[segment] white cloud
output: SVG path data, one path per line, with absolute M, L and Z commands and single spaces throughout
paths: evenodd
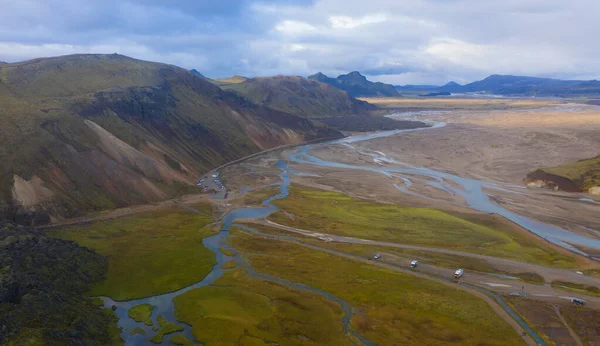
M 373 15 L 368 15 L 363 17 L 357 18 L 346 16 L 334 16 L 328 17 L 332 27 L 338 29 L 336 28 L 350 29 L 358 27 L 364 25 L 368 24 L 372 24 L 384 22 L 388 20 L 387 16 L 383 14 L 377 14 Z
M 246 0 L 195 1 L 131 0 L 0 0 L 0 60 L 17 61 L 36 57 L 76 53 L 119 53 L 147 60 L 161 61 L 199 70 L 210 77 L 237 74 L 252 76 L 282 73 L 306 75 L 319 71 L 333 75 L 354 70 L 369 71 L 371 78 L 397 84 L 412 83 L 444 83 L 450 80 L 468 82 L 494 73 L 535 75 L 562 78 L 600 78 L 600 46 L 594 44 L 600 31 L 600 1 L 524 0 L 483 1 L 479 0 Z
M 275 26 L 275 29 L 280 32 L 287 35 L 297 35 L 309 32 L 317 31 L 315 27 L 309 24 L 303 22 L 291 20 L 284 20 Z

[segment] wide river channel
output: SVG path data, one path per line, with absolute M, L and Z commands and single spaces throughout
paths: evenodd
M 470 208 L 487 213 L 496 213 L 520 225 L 526 229 L 547 240 L 576 252 L 581 252 L 570 244 L 579 245 L 600 249 L 600 240 L 590 238 L 575 234 L 566 230 L 534 220 L 510 211 L 493 202 L 484 189 L 511 191 L 510 187 L 462 177 L 421 167 L 417 167 L 390 159 L 382 152 L 366 152 L 354 147 L 352 143 L 378 138 L 397 135 L 411 131 L 426 131 L 445 126 L 444 123 L 430 122 L 432 126 L 426 128 L 380 132 L 366 135 L 355 135 L 338 140 L 315 144 L 299 146 L 288 156 L 288 162 L 293 162 L 328 167 L 376 172 L 389 176 L 398 177 L 404 182 L 403 186 L 392 184 L 400 193 L 419 195 L 410 190 L 411 180 L 418 176 L 429 180 L 429 184 L 447 192 L 462 197 Z M 230 249 L 227 240 L 230 228 L 238 219 L 259 218 L 264 217 L 277 210 L 271 201 L 287 197 L 290 180 L 289 175 L 300 174 L 289 169 L 285 161 L 279 160 L 275 166 L 281 170 L 279 183 L 273 184 L 280 186 L 280 191 L 275 195 L 263 201 L 263 207 L 234 209 L 225 214 L 222 219 L 222 227 L 220 232 L 203 240 L 203 245 L 215 253 L 217 263 L 209 274 L 198 283 L 174 292 L 135 300 L 117 302 L 107 297 L 103 297 L 105 308 L 116 307 L 115 312 L 119 318 L 118 324 L 122 329 L 121 335 L 127 345 L 149 345 L 151 337 L 157 333 L 151 328 L 128 317 L 128 311 L 131 307 L 141 304 L 150 304 L 154 306 L 151 319 L 156 327 L 158 316 L 163 316 L 165 320 L 182 326 L 184 330 L 178 333 L 167 335 L 163 338 L 162 345 L 171 345 L 170 337 L 177 334 L 183 334 L 193 342 L 198 342 L 193 336 L 192 327 L 176 320 L 173 298 L 195 288 L 209 285 L 216 281 L 226 270 L 220 267 L 231 260 L 236 260 L 252 277 L 279 282 L 295 289 L 306 290 L 319 294 L 340 304 L 345 313 L 342 322 L 347 333 L 351 334 L 365 345 L 374 345 L 371 341 L 354 332 L 349 323 L 352 313 L 351 306 L 346 302 L 328 293 L 312 287 L 256 272 L 237 254 L 233 257 L 223 254 L 218 248 Z M 343 145 L 362 154 L 372 157 L 374 164 L 367 166 L 354 165 L 324 160 L 310 154 L 312 148 L 336 144 Z M 135 327 L 144 330 L 145 334 L 129 334 Z M 385 167 L 376 164 L 385 161 Z

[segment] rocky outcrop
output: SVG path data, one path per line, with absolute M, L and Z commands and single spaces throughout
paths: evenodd
M 577 184 L 571 180 L 564 177 L 552 174 L 540 169 L 536 170 L 536 171 L 529 173 L 525 182 L 528 186 L 535 187 L 548 188 L 552 189 L 565 191 L 570 192 L 582 192 L 581 188 Z

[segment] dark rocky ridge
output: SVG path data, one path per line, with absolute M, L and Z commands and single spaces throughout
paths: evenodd
M 380 97 L 384 96 L 391 97 L 398 97 L 400 95 L 394 86 L 389 84 L 385 84 L 380 82 L 373 82 L 369 81 L 356 70 L 345 75 L 341 75 L 336 78 L 330 78 L 320 72 L 317 73 L 308 77 L 308 79 L 313 80 L 331 85 L 339 89 L 346 91 L 351 95 L 355 97 Z
M 92 250 L 79 246 L 74 242 L 47 237 L 39 232 L 10 223 L 0 221 L 0 344 L 13 342 L 17 345 L 26 343 L 53 345 L 102 345 L 113 344 L 118 341 L 115 331 L 115 321 L 110 312 L 99 309 L 85 294 L 93 284 L 103 280 L 108 264 L 106 259 Z

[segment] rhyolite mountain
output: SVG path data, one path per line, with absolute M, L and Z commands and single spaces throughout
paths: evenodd
M 377 82 L 372 82 L 358 72 L 354 71 L 347 74 L 338 76 L 337 78 L 330 78 L 320 72 L 317 73 L 308 77 L 308 79 L 331 85 L 339 89 L 346 91 L 351 95 L 355 97 L 382 97 L 386 96 L 388 97 L 401 96 L 393 85 Z
M 236 94 L 222 89 L 184 69 L 171 65 L 142 61 L 114 54 L 110 55 L 76 55 L 38 59 L 19 63 L 1 64 L 0 72 L 0 218 L 15 220 L 22 224 L 41 224 L 56 219 L 81 215 L 85 212 L 161 200 L 188 191 L 201 174 L 224 163 L 279 145 L 303 143 L 310 140 L 341 137 L 342 133 L 307 119 L 255 104 Z
M 222 87 L 228 90 L 232 90 L 258 104 L 306 118 L 319 118 L 323 117 L 364 114 L 376 108 L 365 101 L 358 100 L 346 92 L 327 84 L 297 76 L 280 76 L 250 78 L 240 83 L 231 83 Z

